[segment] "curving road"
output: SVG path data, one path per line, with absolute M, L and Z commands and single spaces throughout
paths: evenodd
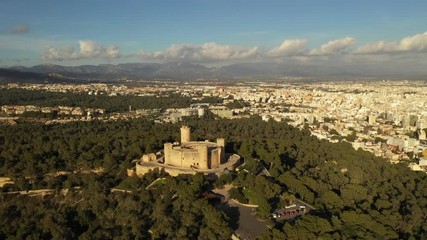
M 255 239 L 263 231 L 267 228 L 267 222 L 258 220 L 255 213 L 257 207 L 250 207 L 242 205 L 230 199 L 228 194 L 228 190 L 232 188 L 232 185 L 227 185 L 222 189 L 214 189 L 213 191 L 224 196 L 224 200 L 219 204 L 218 203 L 217 208 L 225 212 L 230 219 L 229 223 L 235 234 L 241 239 L 249 240 L 250 239 Z

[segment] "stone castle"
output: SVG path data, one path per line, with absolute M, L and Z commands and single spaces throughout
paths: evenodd
M 180 167 L 186 168 L 205 169 L 210 169 L 218 167 L 220 164 L 224 163 L 225 157 L 225 138 L 217 138 L 216 143 L 207 141 L 199 142 L 201 141 L 191 141 L 190 136 L 190 128 L 184 125 L 181 129 L 181 144 L 165 143 L 164 146 L 164 164 Z
M 207 174 L 213 174 L 218 175 L 227 170 L 234 170 L 239 164 L 240 156 L 233 154 L 225 154 L 225 138 L 217 138 L 215 143 L 207 140 L 203 141 L 191 141 L 190 127 L 186 126 L 181 126 L 181 143 L 165 143 L 163 152 L 147 154 L 142 156 L 142 158 L 136 161 L 136 175 L 143 175 L 151 169 L 158 168 L 167 172 L 171 175 L 177 175 L 181 173 L 188 174 L 188 173 L 193 174 L 200 172 Z

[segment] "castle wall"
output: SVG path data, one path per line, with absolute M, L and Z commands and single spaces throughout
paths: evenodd
M 143 162 L 147 162 L 154 161 L 157 159 L 156 155 L 153 153 L 149 153 L 151 154 L 144 154 L 141 159 L 142 159 Z
M 182 164 L 183 167 L 190 168 L 191 166 L 198 167 L 199 153 L 198 151 L 187 151 L 183 153 Z
M 234 154 L 229 157 L 227 162 L 226 160 L 226 164 L 219 165 L 218 168 L 208 169 L 186 168 L 182 168 L 168 165 L 159 163 L 155 161 L 153 161 L 146 163 L 141 161 L 136 164 L 136 171 L 135 171 L 138 176 L 141 176 L 147 173 L 151 170 L 152 171 L 157 168 L 162 171 L 166 172 L 173 176 L 177 176 L 179 174 L 196 174 L 197 172 L 202 173 L 209 175 L 214 174 L 218 176 L 225 172 L 227 170 L 234 170 L 240 163 L 240 155 Z
M 180 130 L 181 130 L 181 145 L 174 145 L 171 143 L 166 143 L 164 146 L 164 163 L 168 165 L 186 168 L 206 169 L 215 168 L 219 165 L 225 162 L 225 138 L 218 138 L 216 142 L 216 146 L 212 143 L 207 140 L 203 143 L 197 143 L 185 144 L 190 142 L 190 128 L 187 126 L 182 126 Z M 147 157 L 145 157 L 144 162 L 147 162 Z
M 183 156 L 181 151 L 176 151 L 178 150 L 171 149 L 170 152 L 169 157 L 165 163 L 169 165 L 178 166 L 183 166 Z
M 139 164 L 136 164 L 136 169 L 135 169 L 136 171 L 135 172 L 137 176 L 142 176 L 149 172 L 150 168 L 147 167 Z
M 165 155 L 165 159 L 164 163 L 169 165 L 188 168 L 194 167 L 200 169 L 206 169 L 215 168 L 219 165 L 225 163 L 225 152 L 223 147 L 210 147 L 206 144 L 201 143 L 194 149 L 186 149 L 179 146 L 175 146 L 169 143 L 166 143 L 164 151 Z
M 220 148 L 216 148 L 211 151 L 210 164 L 210 168 L 214 168 L 218 167 L 218 166 L 220 163 Z
M 221 147 L 225 147 L 225 139 L 223 138 L 217 138 L 216 143 L 217 141 L 217 145 Z
M 218 138 L 217 140 L 217 144 L 220 148 L 220 158 L 219 163 L 222 164 L 225 162 L 225 139 L 223 138 Z
M 198 160 L 199 165 L 199 169 L 209 169 L 208 162 L 208 146 L 204 144 L 202 144 L 198 146 L 199 157 Z
M 169 162 L 171 159 L 172 143 L 165 143 L 164 146 L 164 162 L 165 164 L 169 164 Z

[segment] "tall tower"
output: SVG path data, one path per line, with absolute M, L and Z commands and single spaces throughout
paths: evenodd
M 172 143 L 165 143 L 164 146 L 164 164 L 170 164 L 172 161 L 171 157 L 172 147 Z
M 219 163 L 221 164 L 224 163 L 225 157 L 225 139 L 223 138 L 217 138 L 217 144 L 219 148 L 220 146 L 220 159 Z
M 199 168 L 202 169 L 209 169 L 208 158 L 208 145 L 206 144 L 201 144 L 200 146 L 199 144 L 197 151 L 198 149 L 199 159 Z
M 190 141 L 190 127 L 186 126 L 183 126 L 180 128 L 181 132 L 181 143 L 191 142 Z

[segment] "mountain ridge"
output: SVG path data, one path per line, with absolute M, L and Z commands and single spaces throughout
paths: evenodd
M 41 64 L 30 67 L 17 66 L 6 69 L 18 72 L 25 73 L 45 74 L 46 75 L 56 74 L 66 79 L 93 80 L 99 81 L 130 80 L 153 80 L 157 79 L 178 80 L 201 80 L 199 79 L 223 80 L 247 78 L 270 79 L 279 79 L 285 77 L 328 78 L 369 78 L 410 79 L 427 80 L 427 74 L 407 71 L 402 73 L 393 73 L 375 74 L 367 70 L 362 75 L 359 68 L 351 66 L 324 67 L 316 65 L 301 65 L 286 63 L 236 63 L 219 67 L 208 67 L 203 65 L 186 62 L 167 62 L 165 63 L 129 63 L 90 65 L 70 66 L 65 66 L 53 64 Z M 369 66 L 372 70 L 375 67 Z

